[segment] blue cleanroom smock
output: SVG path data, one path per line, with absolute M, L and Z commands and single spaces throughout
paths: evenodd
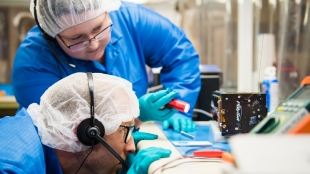
M 76 72 L 99 72 L 114 75 L 129 80 L 133 85 L 133 89 L 139 98 L 147 92 L 148 84 L 148 76 L 145 64 L 152 68 L 158 67 L 162 67 L 160 78 L 161 84 L 166 88 L 176 89 L 179 93 L 178 98 L 190 103 L 190 105 L 194 108 L 201 84 L 199 66 L 199 57 L 193 46 L 186 36 L 183 30 L 172 24 L 169 20 L 154 12 L 142 6 L 128 2 L 122 2 L 120 9 L 109 13 L 113 23 L 111 39 L 105 50 L 105 66 L 97 61 L 88 61 L 75 59 L 67 55 L 60 47 L 57 42 L 51 44 L 63 61 L 58 60 L 43 38 L 38 27 L 36 26 L 30 30 L 21 44 L 16 54 L 14 62 L 12 80 L 14 92 L 17 102 L 23 107 L 27 107 L 32 103 L 39 103 L 41 96 L 45 90 L 60 79 Z M 67 63 L 75 64 L 75 68 L 69 66 Z
M 40 173 L 61 174 L 62 172 L 60 164 L 55 152 L 53 149 L 42 144 L 36 128 L 33 123 L 32 120 L 25 109 L 21 109 L 15 116 L 8 116 L 1 119 L 0 120 L 0 173 L 20 173 L 18 174 L 27 173 L 27 174 L 34 173 Z

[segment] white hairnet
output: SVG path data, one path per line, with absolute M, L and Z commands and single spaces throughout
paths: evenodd
M 36 10 L 37 14 L 38 21 L 42 29 L 50 36 L 54 37 L 58 34 L 64 30 L 68 28 L 97 17 L 105 12 L 109 12 L 111 11 L 118 10 L 121 4 L 121 0 L 37 0 Z M 30 11 L 34 17 L 34 0 L 31 0 L 30 7 Z
M 27 110 L 35 126 L 37 126 L 39 135 L 43 144 L 56 149 L 71 152 L 77 152 L 85 150 L 89 147 L 82 144 L 79 141 L 76 134 L 77 127 L 80 122 L 85 119 L 90 118 L 90 97 L 87 74 L 85 73 L 75 73 L 59 81 L 46 90 L 44 94 L 41 96 L 40 105 L 34 103 L 30 105 Z M 105 128 L 105 134 L 109 135 L 118 129 L 122 122 L 126 122 L 130 121 L 134 118 L 138 117 L 139 113 L 139 107 L 138 100 L 132 88 L 132 84 L 124 79 L 115 76 L 98 73 L 93 73 L 94 89 L 94 96 L 95 118 L 102 122 Z

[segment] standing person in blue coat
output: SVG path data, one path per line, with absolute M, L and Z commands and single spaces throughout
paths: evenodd
M 29 174 L 34 173 L 63 174 L 72 173 L 89 173 L 93 174 L 100 173 L 109 174 L 116 173 L 123 168 L 127 169 L 127 174 L 137 174 L 135 173 L 147 174 L 149 165 L 153 162 L 163 157 L 170 157 L 171 150 L 155 147 L 151 147 L 138 151 L 131 164 L 124 162 L 125 158 L 136 150 L 135 147 L 136 140 L 132 133 L 134 126 L 134 118 L 139 117 L 139 102 L 132 88 L 132 84 L 126 80 L 115 76 L 99 73 L 75 73 L 58 81 L 46 90 L 42 96 L 39 104 L 35 103 L 31 104 L 27 109 L 23 108 L 14 116 L 8 116 L 0 119 L 0 173 L 16 173 L 20 174 L 25 173 Z
M 155 99 L 149 95 L 142 96 L 147 93 L 148 83 L 146 65 L 152 68 L 161 67 L 160 81 L 163 86 L 178 92 L 177 98 L 189 103 L 193 109 L 200 90 L 199 56 L 182 29 L 174 25 L 167 19 L 153 11 L 143 6 L 118 0 L 32 0 L 30 9 L 38 25 L 30 30 L 21 44 L 16 54 L 13 67 L 12 81 L 15 97 L 21 107 L 25 107 L 34 102 L 39 104 L 40 97 L 47 88 L 59 80 L 76 72 L 100 72 L 124 78 L 131 82 L 138 98 L 144 102 L 148 101 L 149 105 L 144 105 L 149 108 L 141 109 L 141 115 L 136 121 L 137 126 L 145 121 L 156 120 L 163 121 L 163 129 L 171 127 L 176 131 L 195 131 L 195 125 L 191 120 L 192 108 L 188 114 L 177 113 L 166 121 L 158 115 L 159 108 L 154 108 Z

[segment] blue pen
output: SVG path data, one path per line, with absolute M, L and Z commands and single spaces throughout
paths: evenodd
M 192 139 L 194 139 L 194 136 L 187 133 L 183 131 L 178 132 L 182 135 Z

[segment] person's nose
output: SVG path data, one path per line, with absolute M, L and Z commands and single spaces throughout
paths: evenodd
M 98 48 L 99 42 L 99 41 L 93 38 L 93 39 L 90 40 L 89 43 L 88 47 L 91 49 L 93 48 L 94 49 Z
M 125 149 L 128 153 L 132 153 L 136 151 L 136 149 L 133 138 L 132 136 L 126 145 Z

